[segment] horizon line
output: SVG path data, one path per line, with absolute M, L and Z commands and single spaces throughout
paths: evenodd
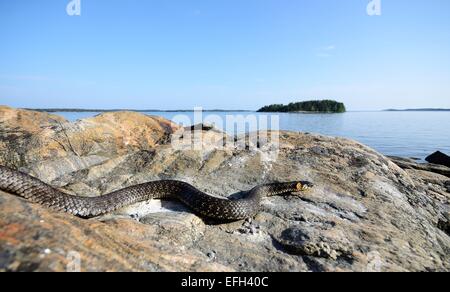
M 152 109 L 145 109 L 141 110 L 137 109 L 123 109 L 119 108 L 113 109 L 100 109 L 78 108 L 57 108 L 59 107 L 51 108 L 29 108 L 25 107 L 19 109 L 43 112 L 55 113 L 56 112 L 118 112 L 122 111 L 137 112 L 164 112 L 168 113 L 173 112 L 195 112 L 195 109 L 180 109 L 174 110 Z M 450 108 L 409 108 L 407 109 L 384 109 L 372 110 L 368 109 L 360 110 L 347 110 L 347 112 L 389 112 L 422 111 L 450 111 Z M 203 112 L 256 112 L 259 110 L 237 109 L 202 109 Z

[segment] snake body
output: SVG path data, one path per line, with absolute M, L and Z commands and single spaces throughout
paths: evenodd
M 79 217 L 88 218 L 96 217 L 136 203 L 153 199 L 178 199 L 201 216 L 217 219 L 230 220 L 240 220 L 255 216 L 261 209 L 260 203 L 263 197 L 270 196 L 288 194 L 295 192 L 304 191 L 313 186 L 310 182 L 303 182 L 276 183 L 257 186 L 248 192 L 247 196 L 243 199 L 233 200 L 213 197 L 182 181 L 162 180 L 137 185 L 129 187 L 98 197 L 84 197 L 67 194 L 25 173 L 14 170 L 0 165 L 0 189 L 56 211 L 66 212 Z

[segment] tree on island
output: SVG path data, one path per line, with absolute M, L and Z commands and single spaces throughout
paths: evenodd
M 313 101 L 307 101 L 303 102 L 291 103 L 287 105 L 279 104 L 275 104 L 263 107 L 257 112 L 312 112 L 335 113 L 342 113 L 346 112 L 346 108 L 344 104 L 336 101 L 330 100 L 315 100 Z

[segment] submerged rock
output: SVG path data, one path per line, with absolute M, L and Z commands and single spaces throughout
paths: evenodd
M 0 270 L 59 271 L 74 267 L 74 258 L 80 257 L 80 270 L 141 271 L 450 271 L 450 237 L 448 233 L 449 206 L 448 177 L 424 170 L 400 167 L 390 159 L 365 146 L 350 140 L 302 133 L 280 132 L 278 149 L 271 142 L 245 147 L 220 147 L 220 143 L 211 146 L 210 140 L 239 141 L 215 130 L 202 127 L 203 147 L 199 150 L 174 148 L 170 142 L 170 134 L 181 129 L 166 120 L 127 113 L 113 113 L 102 117 L 65 124 L 69 137 L 83 136 L 93 147 L 74 156 L 71 149 L 62 147 L 51 157 L 30 153 L 46 153 L 46 144 L 25 147 L 23 153 L 20 145 L 28 145 L 48 127 L 45 122 L 27 136 L 18 137 L 18 146 L 6 142 L 12 134 L 0 125 L 0 144 L 8 147 L 9 157 L 0 152 L 1 162 L 30 173 L 70 193 L 86 196 L 97 196 L 128 186 L 158 179 L 176 179 L 186 181 L 213 195 L 234 196 L 259 184 L 278 181 L 307 180 L 315 182 L 316 188 L 300 196 L 266 198 L 263 202 L 263 211 L 250 220 L 227 223 L 201 219 L 179 202 L 152 201 L 140 203 L 99 218 L 84 220 L 51 211 L 5 193 L 0 193 Z M 114 129 L 109 137 L 105 132 L 112 124 Z M 59 124 L 48 130 L 58 132 Z M 12 156 L 24 159 L 7 160 Z M 134 142 L 126 145 L 127 138 Z

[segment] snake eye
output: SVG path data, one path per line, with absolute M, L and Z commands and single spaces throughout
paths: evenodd
M 302 187 L 302 191 L 303 190 L 305 191 L 310 189 L 314 187 L 314 185 L 312 183 L 308 182 L 304 181 L 306 182 L 301 182 Z
M 315 186 L 311 183 L 306 181 L 301 181 L 303 182 L 298 182 L 296 188 L 297 186 L 297 191 L 307 191 L 313 188 Z
M 312 183 L 305 181 L 301 181 L 303 182 L 297 182 L 295 186 L 297 192 L 306 191 L 310 190 L 314 185 Z

